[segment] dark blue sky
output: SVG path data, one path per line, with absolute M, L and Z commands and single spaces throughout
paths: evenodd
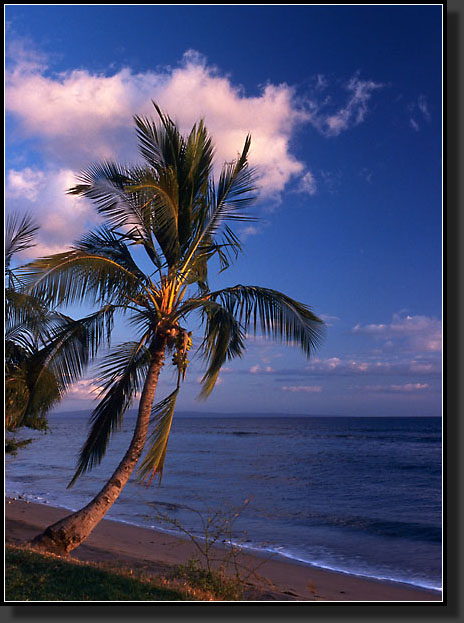
M 240 282 L 275 287 L 312 306 L 328 323 L 327 337 L 315 360 L 308 363 L 298 351 L 254 339 L 245 358 L 227 366 L 219 386 L 204 406 L 194 401 L 200 367 L 193 363 L 180 408 L 217 411 L 272 411 L 336 415 L 439 415 L 441 411 L 442 71 L 442 6 L 62 6 L 6 6 L 7 83 L 7 210 L 33 210 L 43 223 L 39 250 L 47 252 L 69 243 L 95 221 L 90 207 L 65 202 L 64 189 L 73 182 L 72 174 L 96 158 L 110 157 L 129 162 L 137 155 L 131 115 L 148 111 L 153 97 L 186 128 L 202 115 L 216 140 L 219 158 L 238 152 L 247 131 L 252 132 L 254 163 L 262 173 L 262 196 L 254 211 L 261 219 L 255 227 L 243 232 L 246 253 L 232 269 L 217 279 L 218 286 Z M 82 383 L 63 407 L 86 408 L 86 383 Z M 159 391 L 167 390 L 170 377 L 168 373 Z M 118 338 L 127 339 L 121 327 Z

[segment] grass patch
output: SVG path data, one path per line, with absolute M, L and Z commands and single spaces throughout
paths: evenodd
M 196 599 L 186 592 L 156 585 L 154 581 L 137 577 L 131 577 L 129 570 L 118 572 L 105 570 L 97 565 L 88 563 L 72 562 L 53 555 L 41 554 L 17 547 L 7 546 L 5 559 L 6 567 L 5 599 L 9 601 L 179 601 Z
M 184 565 L 179 565 L 174 569 L 173 578 L 182 580 L 193 589 L 198 589 L 199 594 L 208 595 L 210 599 L 225 601 L 235 601 L 240 600 L 243 596 L 244 583 L 239 578 L 233 577 L 228 577 L 222 567 L 216 570 L 203 568 L 198 561 L 191 559 Z

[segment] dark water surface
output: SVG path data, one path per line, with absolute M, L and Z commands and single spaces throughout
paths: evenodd
M 441 498 L 442 476 L 441 418 L 402 418 L 259 416 L 190 417 L 179 414 L 174 419 L 161 488 L 155 483 L 148 488 L 130 481 L 107 517 L 143 526 L 161 527 L 155 518 L 157 508 L 190 529 L 202 534 L 199 516 L 187 509 L 199 509 L 205 518 L 209 510 L 238 508 L 246 499 L 250 501 L 234 524 L 234 538 L 252 548 L 267 550 L 297 560 L 340 571 L 378 578 L 387 578 L 429 588 L 441 589 Z M 32 433 L 38 440 L 20 451 L 17 458 L 7 458 L 6 493 L 13 496 L 22 495 L 30 500 L 77 510 L 94 496 L 122 456 L 129 442 L 134 417 L 128 414 L 122 431 L 115 435 L 103 463 L 96 469 L 79 479 L 73 489 L 65 490 L 72 476 L 77 454 L 87 431 L 87 413 L 54 414 L 50 418 L 51 432 L 45 435 Z

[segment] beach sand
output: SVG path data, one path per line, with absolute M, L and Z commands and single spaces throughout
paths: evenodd
M 249 569 L 256 569 L 261 579 L 251 577 L 247 580 L 251 584 L 246 596 L 247 601 L 318 601 L 399 602 L 442 601 L 442 595 L 437 591 L 417 589 L 408 585 L 392 582 L 372 580 L 317 568 L 276 557 L 267 557 L 255 554 L 242 554 L 242 563 Z M 197 551 L 190 541 L 152 529 L 139 527 L 104 519 L 85 542 L 72 552 L 71 556 L 82 561 L 107 563 L 119 566 L 126 566 L 149 575 L 166 575 L 174 565 L 187 562 L 188 558 L 196 558 Z M 7 498 L 5 503 L 6 517 L 5 521 L 6 542 L 17 545 L 26 542 L 47 526 L 68 514 L 67 510 L 45 505 Z

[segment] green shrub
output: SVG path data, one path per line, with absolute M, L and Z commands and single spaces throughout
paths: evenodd
M 199 561 L 191 558 L 185 565 L 178 565 L 173 572 L 173 577 L 183 580 L 192 587 L 211 595 L 215 599 L 229 601 L 240 600 L 243 594 L 243 588 L 242 583 L 237 577 L 229 578 L 222 567 L 216 570 L 209 570 L 203 567 Z

